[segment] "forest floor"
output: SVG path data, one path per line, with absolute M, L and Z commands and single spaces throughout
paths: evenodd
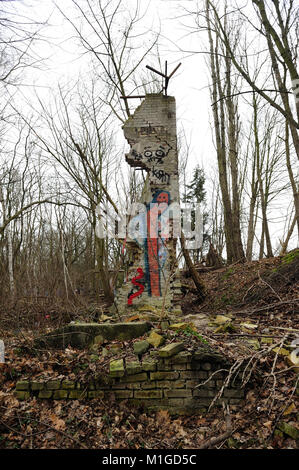
M 0 313 L 0 338 L 5 339 L 5 363 L 0 365 L 0 449 L 22 448 L 39 449 L 85 448 L 92 449 L 172 449 L 229 448 L 252 449 L 298 448 L 299 438 L 298 413 L 298 368 L 289 362 L 292 342 L 299 337 L 299 249 L 285 256 L 242 264 L 236 264 L 215 270 L 200 272 L 201 278 L 206 288 L 206 300 L 200 304 L 190 278 L 182 279 L 185 295 L 181 302 L 183 316 L 178 320 L 188 325 L 174 334 L 192 345 L 204 338 L 211 346 L 216 348 L 238 366 L 242 363 L 247 365 L 244 383 L 250 381 L 253 385 L 247 393 L 243 406 L 229 406 L 229 428 L 226 414 L 217 408 L 211 408 L 208 413 L 188 416 L 170 416 L 167 411 L 147 412 L 141 407 L 131 407 L 124 401 L 107 404 L 100 400 L 32 400 L 20 401 L 14 395 L 16 381 L 24 377 L 35 377 L 42 373 L 51 377 L 85 378 L 106 368 L 109 356 L 101 356 L 97 363 L 90 361 L 90 351 L 77 351 L 68 347 L 63 351 L 48 351 L 41 354 L 32 348 L 33 338 L 50 327 L 68 323 L 76 311 L 76 318 L 80 317 L 81 307 L 40 306 L 16 305 Z M 124 344 L 110 343 L 106 348 L 124 347 L 125 354 L 131 354 L 134 340 Z M 155 327 L 160 327 L 157 320 Z

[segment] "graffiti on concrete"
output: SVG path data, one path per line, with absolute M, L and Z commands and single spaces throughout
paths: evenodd
M 163 270 L 167 257 L 167 248 L 166 244 L 169 234 L 168 220 L 162 217 L 163 213 L 167 210 L 170 204 L 170 192 L 162 190 L 157 190 L 151 202 L 146 206 L 147 210 L 132 219 L 129 226 L 129 230 L 134 234 L 134 229 L 138 229 L 135 233 L 135 240 L 144 251 L 144 268 L 145 266 L 144 280 L 147 290 L 148 295 L 158 297 L 162 296 L 161 287 L 161 277 L 163 274 Z M 131 305 L 134 298 L 142 294 L 144 286 L 141 292 L 130 294 L 127 305 Z M 141 279 L 144 275 L 132 278 L 132 283 L 137 286 L 136 279 Z M 142 269 L 140 267 L 137 271 L 141 274 Z
M 142 295 L 142 294 L 144 290 L 144 285 L 140 282 L 136 282 L 139 280 L 143 278 L 144 278 L 144 274 L 143 269 L 139 267 L 140 268 L 137 268 L 138 275 L 133 278 L 132 280 L 132 284 L 135 286 L 137 286 L 138 290 L 134 292 L 134 290 L 132 289 L 128 296 L 128 305 L 132 305 L 133 300 L 134 298 L 139 296 Z
M 139 165 L 144 166 L 148 169 L 154 164 L 162 165 L 165 159 L 169 153 L 172 148 L 167 141 L 160 142 L 158 138 L 156 143 L 148 143 L 148 139 L 143 142 L 139 142 L 132 146 L 130 153 L 126 155 L 127 162 L 135 166 Z

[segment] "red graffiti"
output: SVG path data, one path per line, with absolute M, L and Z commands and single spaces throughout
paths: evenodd
M 143 268 L 137 268 L 137 272 L 140 274 L 132 279 L 132 284 L 133 284 L 138 287 L 139 287 L 139 290 L 136 292 L 130 295 L 128 299 L 128 305 L 132 305 L 132 302 L 134 298 L 139 296 L 143 293 L 144 289 L 144 285 L 143 285 L 140 283 L 136 282 L 137 280 L 142 278 L 143 276 L 144 278 L 144 273 L 142 269 Z
M 149 281 L 150 285 L 149 287 L 150 295 L 152 296 L 161 297 L 160 276 L 161 269 L 160 262 L 160 252 L 159 254 L 160 242 L 158 232 L 161 228 L 160 224 L 159 217 L 167 208 L 169 204 L 170 194 L 166 191 L 160 191 L 157 196 L 154 197 L 151 209 L 147 213 L 147 229 L 148 233 L 146 250 L 147 256 L 147 261 L 149 273 Z

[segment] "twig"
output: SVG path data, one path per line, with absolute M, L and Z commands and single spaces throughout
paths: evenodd
M 208 440 L 202 444 L 199 448 L 200 449 L 205 449 L 210 448 L 223 441 L 227 439 L 231 435 L 233 431 L 231 422 L 231 418 L 228 404 L 225 408 L 225 406 L 223 403 L 224 413 L 225 413 L 226 431 L 220 435 L 216 437 L 213 437 Z

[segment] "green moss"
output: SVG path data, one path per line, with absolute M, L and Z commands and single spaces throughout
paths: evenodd
M 18 381 L 16 385 L 16 390 L 29 390 L 29 381 Z
M 233 273 L 234 275 L 234 268 L 232 267 L 228 268 L 227 270 L 222 277 L 222 279 L 228 279 Z
M 282 259 L 282 264 L 289 264 L 294 261 L 295 258 L 299 257 L 299 249 L 295 250 L 293 250 L 293 251 L 285 255 Z

